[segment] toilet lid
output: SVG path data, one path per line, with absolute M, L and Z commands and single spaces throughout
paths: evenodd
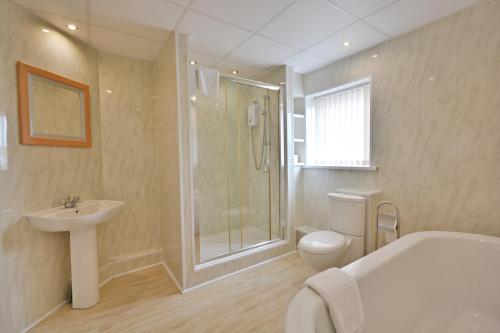
M 301 238 L 299 244 L 299 248 L 303 251 L 314 254 L 327 254 L 335 252 L 345 247 L 346 241 L 342 235 L 337 233 L 333 231 L 317 231 L 309 234 Z

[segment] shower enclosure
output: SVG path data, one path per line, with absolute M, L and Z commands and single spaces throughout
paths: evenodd
M 191 97 L 190 121 L 191 168 L 195 241 L 195 264 L 205 263 L 282 239 L 282 229 L 280 223 L 280 160 L 281 156 L 280 123 L 280 87 L 249 80 L 227 76 L 221 76 L 219 82 L 219 92 L 217 97 L 204 96 L 198 93 Z

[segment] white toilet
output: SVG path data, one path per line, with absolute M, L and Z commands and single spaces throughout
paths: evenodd
M 337 193 L 328 193 L 329 205 L 328 209 L 329 213 L 329 230 L 317 231 L 308 234 L 300 239 L 298 246 L 299 252 L 306 264 L 319 271 L 334 267 L 341 267 L 362 257 L 364 253 L 364 244 L 366 213 L 366 198 L 357 195 Z

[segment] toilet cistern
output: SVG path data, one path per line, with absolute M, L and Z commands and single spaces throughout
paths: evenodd
M 327 230 L 316 231 L 308 234 L 300 239 L 298 246 L 299 252 L 306 264 L 319 271 L 334 267 L 341 267 L 363 256 L 364 252 L 364 243 L 366 219 L 366 198 L 356 195 L 337 193 L 328 193 L 328 210 L 329 212 Z

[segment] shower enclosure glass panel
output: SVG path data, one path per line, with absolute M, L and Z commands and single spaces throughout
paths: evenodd
M 279 177 L 280 168 L 279 119 L 279 91 L 233 81 L 231 78 L 220 78 L 218 97 L 209 97 L 198 94 L 191 101 L 191 119 L 190 130 L 194 203 L 194 214 L 196 254 L 196 262 L 201 263 L 225 256 L 270 241 L 281 239 L 279 207 L 280 194 Z

